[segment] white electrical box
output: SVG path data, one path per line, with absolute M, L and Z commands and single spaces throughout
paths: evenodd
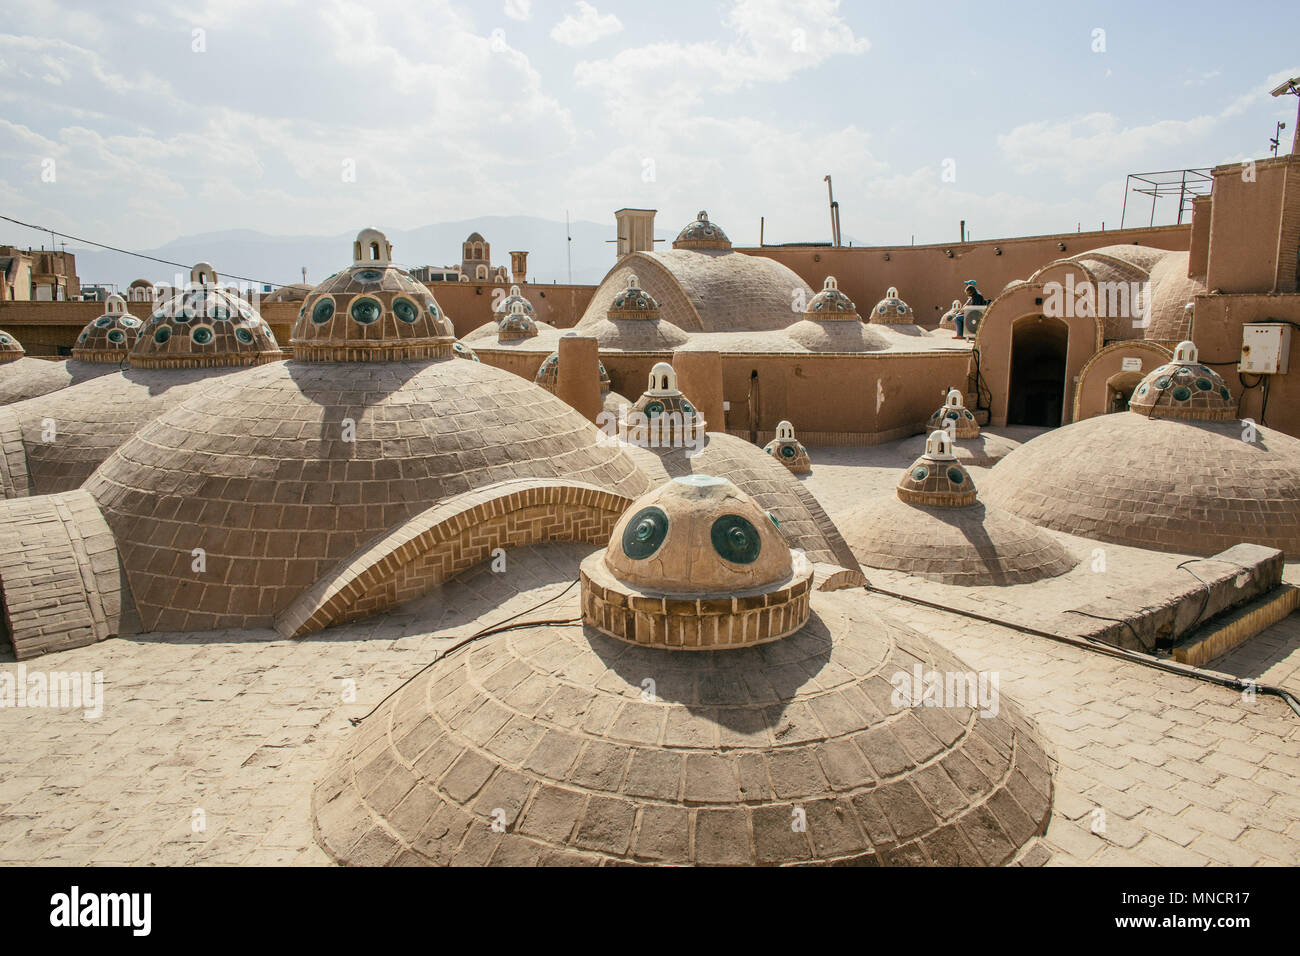
M 1291 326 L 1279 323 L 1253 323 L 1243 325 L 1243 338 L 1238 370 L 1252 374 L 1283 374 L 1287 372 L 1291 338 Z

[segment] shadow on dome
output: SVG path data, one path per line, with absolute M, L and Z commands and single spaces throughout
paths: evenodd
M 746 735 L 770 729 L 779 741 L 783 733 L 779 729 L 797 695 L 813 684 L 832 656 L 833 635 L 815 609 L 799 631 L 779 641 L 747 647 L 668 652 L 658 648 L 639 646 L 607 636 L 589 624 L 583 626 L 584 635 L 603 664 L 631 686 L 647 688 L 647 680 L 653 681 L 653 695 L 661 702 L 683 705 L 692 715 L 709 718 L 729 730 Z M 771 705 L 760 710 L 736 705 L 747 694 L 755 702 L 771 701 Z

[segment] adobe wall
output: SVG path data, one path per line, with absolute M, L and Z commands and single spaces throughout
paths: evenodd
M 1300 245 L 1300 156 L 1283 156 L 1255 161 L 1250 168 L 1238 163 L 1215 168 L 1207 283 L 1209 289 L 1227 293 L 1268 291 L 1297 292 L 1297 249 Z
M 816 289 L 820 289 L 826 275 L 836 275 L 840 289 L 851 297 L 863 315 L 893 286 L 917 314 L 919 323 L 934 329 L 955 298 L 964 301 L 963 282 L 976 278 L 983 293 L 992 300 L 1010 281 L 1024 279 L 1053 260 L 1108 245 L 1135 243 L 1173 251 L 1187 251 L 1191 241 L 1191 224 L 1159 227 L 1074 233 L 913 246 L 827 247 L 803 246 L 767 246 L 737 250 L 750 254 L 767 256 L 785 264 Z
M 1259 388 L 1245 390 L 1235 366 L 1242 347 L 1242 324 L 1282 319 L 1300 323 L 1300 294 L 1257 294 L 1201 295 L 1196 297 L 1192 338 L 1198 348 L 1201 362 L 1209 364 L 1224 377 L 1235 398 L 1240 398 L 1240 416 L 1300 438 L 1300 328 L 1293 328 L 1288 374 L 1270 376 L 1270 392 L 1266 417 L 1261 421 L 1262 394 Z
M 812 445 L 860 445 L 875 444 L 922 432 L 931 413 L 942 404 L 947 387 L 966 388 L 970 358 L 967 352 L 929 353 L 906 355 L 810 355 L 805 353 L 761 355 L 721 355 L 723 400 L 731 404 L 725 415 L 725 430 L 747 440 L 750 436 L 749 396 L 753 372 L 758 371 L 757 441 L 763 443 L 773 438 L 776 424 L 785 419 L 791 422 L 801 442 Z

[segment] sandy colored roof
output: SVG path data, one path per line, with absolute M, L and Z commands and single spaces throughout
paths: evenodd
M 1209 556 L 1243 541 L 1280 548 L 1290 557 L 1300 556 L 1300 440 L 1257 426 L 1254 442 L 1242 440 L 1247 428 L 1240 421 L 1200 422 L 1147 418 L 1133 411 L 1093 417 L 1040 435 L 1006 456 L 981 483 L 981 498 L 1039 525 L 1083 537 L 1163 551 Z
M 1052 783 L 1038 733 L 1005 697 L 996 715 L 978 716 L 978 707 L 900 707 L 887 675 L 924 671 L 965 674 L 970 668 L 923 634 L 867 607 L 859 593 L 812 593 L 813 618 L 793 635 L 766 645 L 705 652 L 675 651 L 635 646 L 578 625 L 521 628 L 465 645 L 400 689 L 344 743 L 316 789 L 313 802 L 316 833 L 327 854 L 344 863 L 547 865 L 617 863 L 774 865 L 817 862 L 1003 864 L 1048 823 Z M 654 697 L 643 696 L 651 675 Z M 497 808 L 502 827 L 489 825 Z
M 463 337 L 463 342 L 477 351 L 490 351 L 500 349 L 515 351 L 535 351 L 544 355 L 558 350 L 558 341 L 564 333 L 546 322 L 533 321 L 538 335 L 519 338 L 500 338 L 498 323 L 489 321 L 473 330 Z
M 791 353 L 824 354 L 873 352 L 880 353 L 970 352 L 972 342 L 947 335 L 930 336 L 920 327 L 905 325 L 861 325 L 861 332 L 844 322 L 814 322 L 803 320 L 785 329 L 769 332 L 728 332 L 691 334 L 687 343 L 680 347 L 682 351 L 713 351 L 736 354 Z
M 50 361 L 25 356 L 15 361 L 0 364 L 0 406 L 48 394 L 114 371 L 114 366 L 103 364 L 95 364 L 73 360 Z
M 1022 584 L 1066 573 L 1079 562 L 1050 533 L 998 508 L 978 503 L 965 507 L 938 507 L 901 501 L 896 495 L 878 497 L 842 520 L 841 527 L 854 555 L 867 568 L 896 570 L 941 583 L 966 586 Z
M 1158 342 L 1178 342 L 1187 338 L 1191 331 L 1192 318 L 1185 306 L 1197 296 L 1208 291 L 1203 277 L 1189 277 L 1187 273 L 1189 254 L 1185 252 L 1169 252 L 1151 270 L 1152 292 L 1147 326 L 1143 334 L 1146 339 Z
M 632 496 L 647 488 L 647 478 L 619 448 L 599 446 L 597 430 L 570 407 L 519 376 L 476 362 L 447 359 L 422 362 L 274 363 L 216 381 L 148 425 L 114 452 L 83 486 L 97 499 L 115 535 L 144 630 L 265 626 L 299 594 L 364 543 L 448 497 L 509 478 L 568 478 Z M 208 574 L 195 576 L 190 567 L 193 548 L 205 549 Z
M 659 252 L 639 252 L 624 257 L 601 282 L 577 327 L 581 331 L 605 318 L 616 296 L 626 290 L 628 275 L 637 275 L 641 287 L 659 302 L 661 317 L 687 332 L 778 330 L 787 327 L 798 314 L 791 311 L 794 300 L 806 302 L 814 296 L 811 287 L 789 268 L 769 258 L 728 251 L 675 249 Z
M 51 494 L 79 487 L 100 464 L 144 426 L 220 376 L 239 373 L 236 367 L 142 369 L 97 365 L 105 374 L 33 400 L 15 403 L 0 410 L 0 481 L 0 487 L 12 486 L 17 494 Z M 52 418 L 57 425 L 57 441 L 46 441 L 44 421 Z

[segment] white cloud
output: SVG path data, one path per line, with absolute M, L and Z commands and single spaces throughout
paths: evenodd
M 504 9 L 504 14 L 509 18 L 519 21 L 527 21 L 531 19 L 532 9 L 532 0 L 505 0 Z
M 575 47 L 589 45 L 604 37 L 620 32 L 624 28 L 622 23 L 615 14 L 600 14 L 596 8 L 583 0 L 579 0 L 576 6 L 576 13 L 568 14 L 552 28 L 550 35 L 553 40 L 562 44 Z
M 699 102 L 707 92 L 732 92 L 757 83 L 781 83 L 836 56 L 864 54 L 870 46 L 868 39 L 856 36 L 839 15 L 839 0 L 736 0 L 723 22 L 735 36 L 730 42 L 658 43 L 623 50 L 609 59 L 579 62 L 574 69 L 577 82 L 600 92 L 612 109 L 650 110 L 679 109 Z

